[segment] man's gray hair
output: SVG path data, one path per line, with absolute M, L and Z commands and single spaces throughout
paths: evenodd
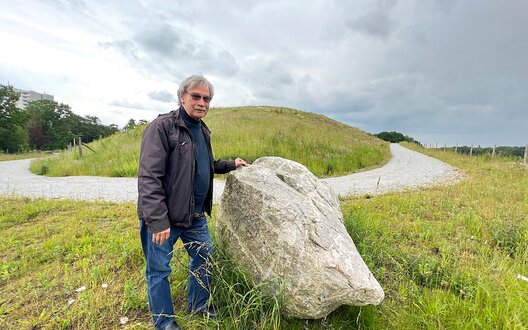
M 214 92 L 214 88 L 212 84 L 202 75 L 193 75 L 186 78 L 181 82 L 177 91 L 178 101 L 178 102 L 181 107 L 181 100 L 180 100 L 183 95 L 187 90 L 187 88 L 200 85 L 207 87 L 209 90 L 211 99 L 213 98 Z

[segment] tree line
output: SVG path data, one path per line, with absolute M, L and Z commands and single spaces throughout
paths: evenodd
M 72 112 L 69 105 L 49 100 L 30 101 L 26 109 L 19 109 L 16 105 L 20 95 L 12 86 L 0 85 L 0 151 L 7 152 L 12 152 L 28 150 L 50 150 L 65 149 L 74 138 L 81 138 L 83 142 L 90 142 L 100 137 L 105 137 L 119 131 L 117 124 L 103 125 L 97 116 L 80 116 Z
M 419 145 L 422 146 L 422 144 L 411 137 L 408 136 L 398 132 L 392 131 L 390 132 L 381 132 L 377 134 L 375 134 L 375 136 L 385 141 L 391 142 L 392 143 L 407 142 L 411 142 Z

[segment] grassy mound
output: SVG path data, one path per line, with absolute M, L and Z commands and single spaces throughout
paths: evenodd
M 383 164 L 390 158 L 388 144 L 360 130 L 335 121 L 323 116 L 285 108 L 267 107 L 237 107 L 211 109 L 205 121 L 212 131 L 213 150 L 216 158 L 229 159 L 240 157 L 250 162 L 262 156 L 277 156 L 294 160 L 306 166 L 318 177 L 340 175 Z M 127 132 L 118 133 L 110 137 L 91 143 L 89 147 L 96 152 L 84 149 L 84 156 L 81 160 L 76 149 L 52 158 L 35 161 L 30 168 L 33 173 L 54 176 L 93 175 L 101 176 L 128 177 L 137 176 L 137 170 L 141 137 L 144 126 Z

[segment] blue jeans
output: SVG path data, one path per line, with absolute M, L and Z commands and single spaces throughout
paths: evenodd
M 168 240 L 160 245 L 152 242 L 152 233 L 148 228 L 144 220 L 140 219 L 140 231 L 142 246 L 146 261 L 146 276 L 149 307 L 153 317 L 153 322 L 156 328 L 160 328 L 173 321 L 174 313 L 172 298 L 168 278 L 171 272 L 170 263 L 173 253 L 173 246 L 180 237 L 190 258 L 190 272 L 188 288 L 188 311 L 196 311 L 206 307 L 209 297 L 209 288 L 211 280 L 211 274 L 210 259 L 213 249 L 211 238 L 208 228 L 206 217 L 193 219 L 193 224 L 189 227 L 172 226 Z

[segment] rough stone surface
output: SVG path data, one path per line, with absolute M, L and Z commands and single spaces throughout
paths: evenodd
M 263 157 L 254 162 L 250 167 L 237 169 L 228 175 L 225 190 L 219 207 L 216 225 L 216 236 L 219 246 L 250 274 L 255 284 L 268 283 L 268 289 L 274 294 L 283 289 L 285 301 L 283 313 L 288 316 L 307 319 L 315 319 L 324 317 L 343 304 L 354 305 L 380 304 L 384 297 L 384 292 L 362 259 L 344 226 L 338 198 L 327 184 L 318 179 L 301 164 L 277 157 Z

